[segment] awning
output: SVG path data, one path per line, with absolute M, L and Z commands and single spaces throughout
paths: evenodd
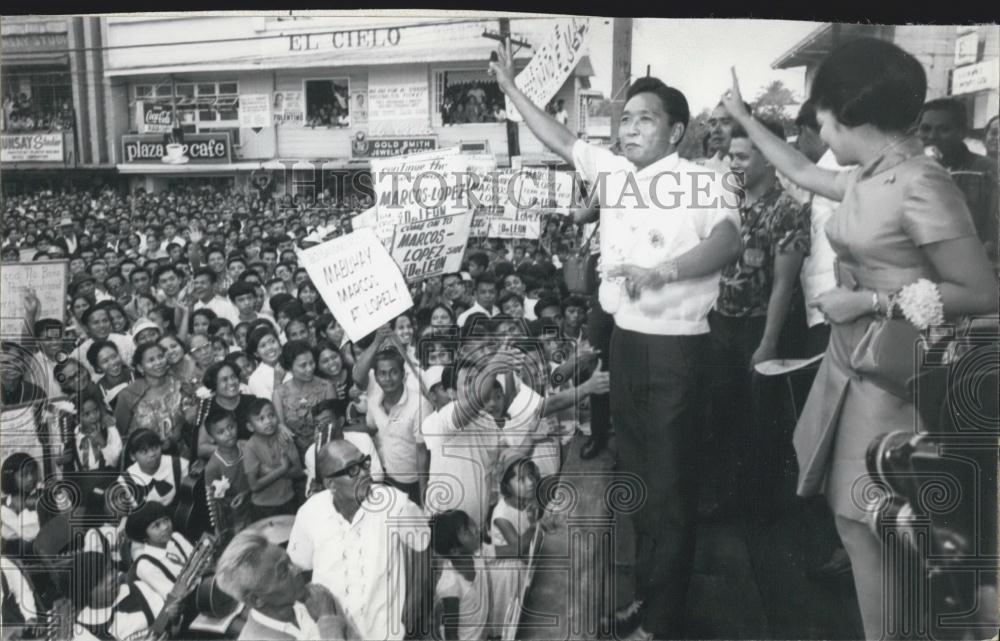
M 771 69 L 785 69 L 818 64 L 824 58 L 837 46 L 843 42 L 863 37 L 881 38 L 885 39 L 891 36 L 893 27 L 884 25 L 833 23 L 824 23 L 771 63 Z
M 115 165 L 121 174 L 152 174 L 165 175 L 188 174 L 219 173 L 229 173 L 239 171 L 252 171 L 262 168 L 262 161 L 243 161 L 234 163 L 192 163 L 183 165 L 147 163 L 124 163 Z

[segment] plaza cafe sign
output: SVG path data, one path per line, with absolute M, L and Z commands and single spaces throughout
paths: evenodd
M 180 156 L 188 158 L 184 163 L 229 163 L 231 159 L 231 144 L 228 132 L 212 132 L 214 133 L 185 134 Z M 176 157 L 172 157 L 162 135 L 123 135 L 122 140 L 122 158 L 125 163 L 177 164 Z

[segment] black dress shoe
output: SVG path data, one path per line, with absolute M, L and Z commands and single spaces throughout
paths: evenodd
M 581 448 L 580 455 L 581 459 L 588 460 L 595 458 L 603 451 L 607 444 L 607 438 L 597 437 L 591 435 Z
M 604 619 L 603 622 L 613 637 L 620 638 L 627 636 L 634 631 L 641 625 L 644 614 L 644 601 L 636 599 L 628 604 L 616 610 L 611 616 Z

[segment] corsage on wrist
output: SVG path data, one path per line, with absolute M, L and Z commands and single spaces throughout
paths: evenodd
M 895 302 L 905 317 L 913 326 L 922 331 L 933 325 L 938 325 L 944 323 L 944 310 L 942 298 L 936 284 L 926 279 L 919 280 L 902 288 L 896 297 Z

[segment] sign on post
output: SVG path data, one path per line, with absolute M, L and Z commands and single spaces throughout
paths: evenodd
M 463 255 L 469 236 L 473 212 L 465 212 L 397 226 L 393 240 L 391 254 L 400 267 L 404 277 L 410 283 L 440 274 L 459 271 Z
M 515 83 L 534 104 L 542 108 L 552 99 L 569 76 L 582 56 L 589 32 L 589 21 L 585 18 L 573 18 L 572 20 L 557 22 L 547 41 L 537 51 L 528 64 L 515 78 Z M 509 119 L 520 121 L 522 117 L 508 97 L 506 103 L 506 112 Z
M 33 288 L 40 302 L 40 308 L 36 318 L 55 318 L 65 323 L 65 314 L 68 279 L 68 261 L 41 261 L 29 263 L 5 263 L 0 266 L 0 292 L 4 292 L 0 299 L 0 336 L 21 336 L 24 325 L 24 301 L 23 296 L 26 285 Z
M 370 228 L 363 228 L 299 252 L 299 258 L 317 289 L 351 341 L 358 341 L 411 307 L 413 302 L 402 274 L 392 257 Z

